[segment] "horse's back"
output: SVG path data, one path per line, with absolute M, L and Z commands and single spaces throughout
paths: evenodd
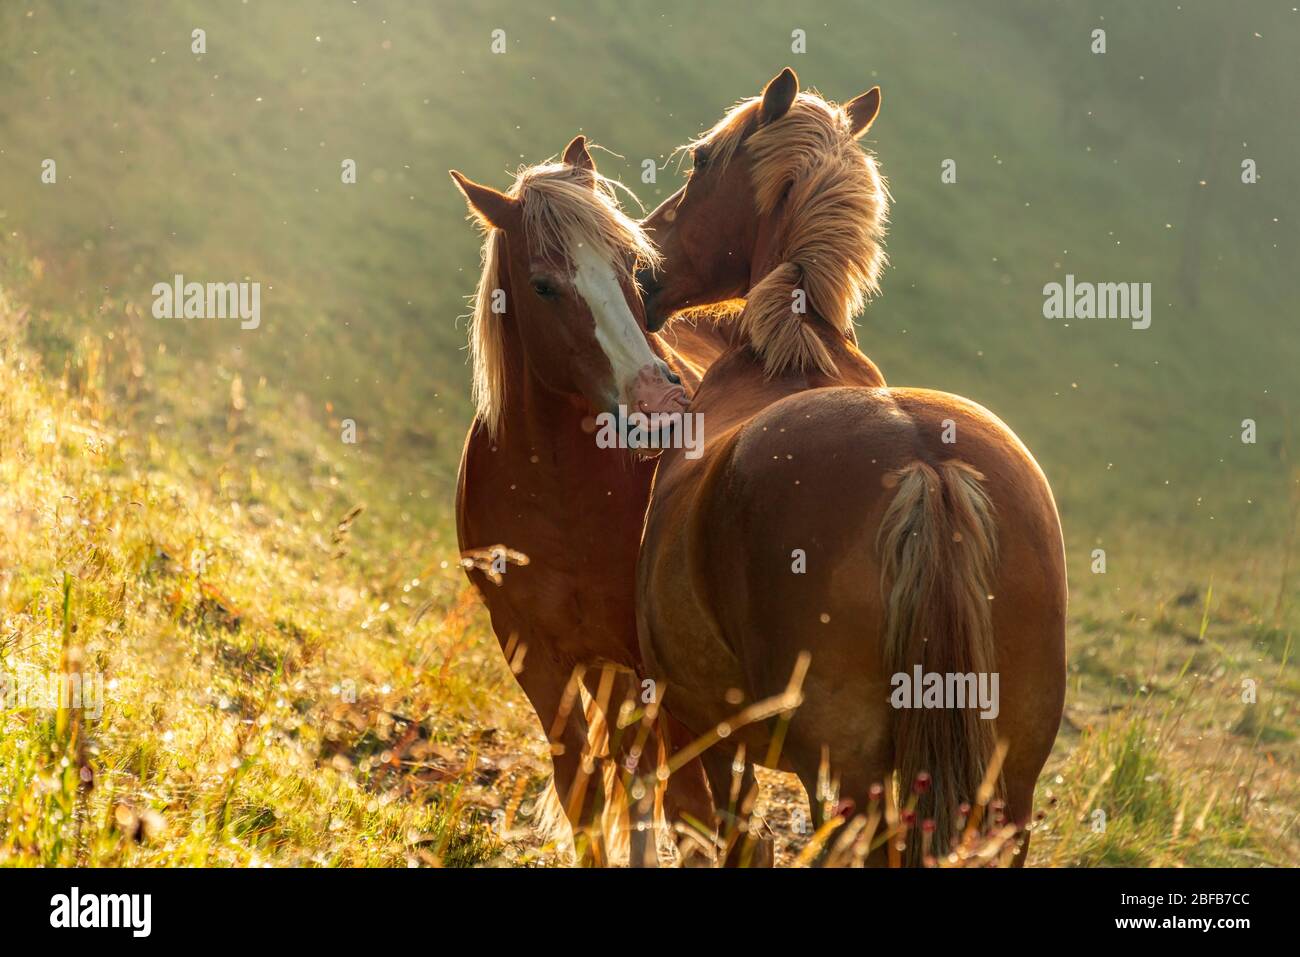
M 695 319 L 678 319 L 655 336 L 660 346 L 669 353 L 669 362 L 676 368 L 689 392 L 693 394 L 698 387 L 707 371 L 716 361 L 734 346 L 737 333 L 733 325 L 707 317 Z

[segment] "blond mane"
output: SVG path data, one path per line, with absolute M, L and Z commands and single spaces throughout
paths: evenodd
M 725 169 L 743 139 L 749 152 L 758 209 L 762 215 L 773 211 L 790 185 L 778 243 L 778 265 L 750 290 L 740 322 L 770 376 L 791 370 L 835 372 L 832 356 L 810 323 L 818 316 L 850 340 L 854 339 L 853 318 L 879 290 L 879 278 L 887 261 L 883 246 L 890 195 L 873 156 L 857 145 L 846 110 L 814 93 L 800 93 L 783 119 L 743 136 L 762 100 L 756 97 L 738 103 L 715 127 L 688 146 L 709 145 L 710 165 Z M 801 316 L 792 308 L 797 288 L 805 293 L 807 311 Z
M 622 185 L 590 170 L 561 163 L 546 163 L 520 169 L 507 195 L 521 202 L 525 242 L 534 253 L 563 260 L 569 249 L 583 243 L 624 272 L 627 255 L 635 256 L 639 264 L 657 265 L 660 257 L 638 224 L 623 212 L 616 192 Z M 473 300 L 469 339 L 473 377 L 473 394 L 477 415 L 494 438 L 498 434 L 507 388 L 503 316 L 493 312 L 493 294 L 500 286 L 500 265 L 504 233 L 479 219 L 486 233 L 481 253 L 482 272 Z

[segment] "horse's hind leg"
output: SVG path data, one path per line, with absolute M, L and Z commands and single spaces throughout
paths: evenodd
M 808 796 L 814 829 L 820 829 L 834 813 L 845 819 L 845 823 L 828 835 L 825 845 L 816 856 L 814 866 L 886 866 L 888 858 L 885 837 L 887 828 L 883 796 L 884 789 L 892 786 L 893 771 L 891 750 L 887 739 L 879 739 L 874 748 L 863 748 L 864 741 L 857 741 L 851 756 L 839 761 L 832 758 L 826 766 L 822 766 L 820 745 L 810 746 L 804 734 L 788 748 L 786 753 Z M 831 794 L 818 793 L 822 784 L 830 784 Z
M 1007 765 L 1003 771 L 1006 790 L 1006 802 L 1005 817 L 1008 822 L 1016 824 L 1020 829 L 1016 837 L 1020 850 L 1009 860 L 1012 867 L 1025 867 L 1028 854 L 1030 834 L 1028 828 L 1032 824 L 1033 802 L 1036 782 L 1046 757 L 1044 752 L 1042 761 L 1037 761 L 1037 754 L 1025 755 L 1025 762 L 1012 763 L 1012 755 L 1009 753 Z
M 1027 828 L 1033 823 L 1033 805 L 1036 783 L 1053 749 L 1063 711 L 1066 687 L 1065 652 L 1064 588 L 1062 584 L 1059 604 L 1045 603 L 1037 596 L 1023 597 L 1003 588 L 1015 602 L 995 611 L 995 633 L 998 644 L 998 670 L 1000 674 L 1000 712 L 996 718 L 998 734 L 1007 741 L 1008 749 L 1002 770 L 1005 787 L 1005 820 L 1020 828 L 1023 842 L 1019 853 L 1010 859 L 1012 866 L 1025 866 L 1029 847 Z
M 710 840 L 714 824 L 715 807 L 708 778 L 702 761 L 697 758 L 677 769 L 668 779 L 662 791 L 663 816 L 670 833 L 687 859 L 704 842 Z M 659 711 L 659 730 L 667 758 L 671 759 L 672 754 L 692 744 L 695 738 L 689 730 L 665 711 Z
M 1027 861 L 1030 835 L 1028 829 L 1033 823 L 1033 804 L 1037 780 L 1053 746 L 1060 713 L 1059 708 L 1043 707 L 1034 727 L 1025 730 L 1032 732 L 1018 739 L 1012 737 L 1003 771 L 1005 786 L 1005 819 L 1020 829 L 1016 839 L 1020 842 L 1019 851 L 1010 860 L 1011 867 L 1024 867 Z
M 712 791 L 718 840 L 724 851 L 723 867 L 771 867 L 774 863 L 774 841 L 768 826 L 753 810 L 758 794 L 752 762 L 738 760 L 737 752 L 724 741 L 705 752 L 701 758 Z

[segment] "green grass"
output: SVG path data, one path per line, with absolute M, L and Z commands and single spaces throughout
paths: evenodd
M 566 2 L 535 9 L 499 2 L 433 10 L 396 2 L 334 3 L 306 11 L 274 4 L 208 5 L 185 0 L 154 7 L 41 3 L 9 7 L 1 14 L 0 225 L 32 241 L 48 267 L 34 302 L 96 310 L 105 291 L 141 310 L 146 363 L 163 339 L 195 390 L 221 391 L 230 372 L 310 397 L 305 416 L 323 423 L 327 401 L 388 456 L 453 470 L 468 409 L 461 316 L 475 276 L 477 240 L 445 171 L 452 167 L 503 187 L 508 169 L 552 155 L 579 129 L 613 149 L 598 160 L 654 204 L 680 181 L 670 165 L 653 185 L 640 182 L 641 159 L 659 159 L 789 62 L 830 97 L 847 98 L 878 82 L 885 88 L 884 111 L 871 136 L 896 197 L 885 293 L 862 317 L 862 342 L 892 381 L 965 393 L 1002 414 L 1040 458 L 1061 500 L 1071 543 L 1115 538 L 1143 524 L 1127 544 L 1144 554 L 1153 528 L 1173 552 L 1232 544 L 1242 553 L 1275 541 L 1297 452 L 1297 339 L 1289 334 L 1299 207 L 1284 175 L 1300 144 L 1288 116 L 1300 17 L 1283 5 L 1122 4 L 881 4 L 747 5 L 744 17 L 723 6 Z M 248 277 L 264 283 L 265 325 L 254 333 L 148 319 L 149 287 L 178 271 L 199 279 Z M 1152 329 L 1137 333 L 1116 322 L 1062 324 L 1041 318 L 1042 286 L 1069 271 L 1082 278 L 1152 281 L 1156 303 Z M 1108 30 L 1108 53 L 1089 53 L 1089 32 L 1100 23 Z M 59 161 L 59 184 L 38 184 L 41 160 Z M 1239 183 L 1241 157 L 1258 161 L 1260 183 Z M 1258 445 L 1236 439 L 1245 417 L 1259 422 Z M 358 184 L 340 183 L 341 159 L 358 160 Z M 208 53 L 189 52 L 193 27 L 207 29 Z M 790 53 L 791 29 L 808 31 L 808 53 Z M 939 182 L 942 159 L 958 161 L 958 183 Z M 507 30 L 507 54 L 490 53 L 489 33 Z
M 474 602 L 464 593 L 453 542 L 435 525 L 404 537 L 362 536 L 371 508 L 345 522 L 358 478 L 380 470 L 374 461 L 331 456 L 318 436 L 295 434 L 308 456 L 229 455 L 271 441 L 277 406 L 252 399 L 220 425 L 222 448 L 178 448 L 152 428 L 131 425 L 151 399 L 123 400 L 132 351 L 117 340 L 82 338 L 61 374 L 24 344 L 27 308 L 0 302 L 0 553 L 11 557 L 0 569 L 0 671 L 24 682 L 80 673 L 102 682 L 102 710 L 60 713 L 30 698 L 6 698 L 0 730 L 0 864 L 437 865 L 553 863 L 563 856 L 527 825 L 546 773 L 545 747 Z M 1267 624 L 1269 590 L 1241 574 L 1208 588 L 1158 580 L 1119 600 L 1110 588 L 1079 589 L 1073 606 L 1067 719 L 1040 787 L 1041 819 L 1030 860 L 1055 865 L 1286 864 L 1300 848 L 1295 735 L 1300 689 L 1291 652 L 1294 608 L 1280 628 Z M 763 810 L 776 825 L 782 862 L 791 863 L 808 839 L 791 828 L 803 794 L 794 780 L 767 775 Z M 1245 678 L 1256 683 L 1255 701 L 1242 700 Z

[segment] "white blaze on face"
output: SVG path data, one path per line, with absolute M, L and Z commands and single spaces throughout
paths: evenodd
M 626 397 L 641 370 L 656 366 L 657 360 L 627 303 L 625 295 L 612 264 L 604 260 L 585 244 L 579 243 L 570 253 L 575 269 L 574 286 L 586 302 L 595 320 L 596 338 L 611 366 L 618 395 L 616 400 Z

